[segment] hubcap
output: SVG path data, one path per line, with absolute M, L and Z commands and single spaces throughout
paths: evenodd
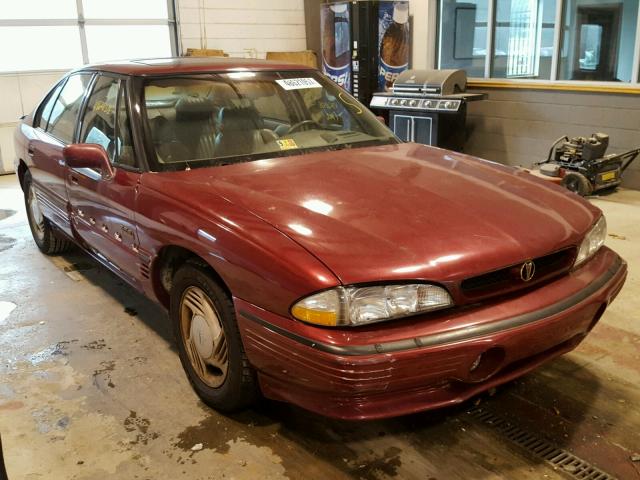
M 217 388 L 225 381 L 228 370 L 228 349 L 225 334 L 217 311 L 208 295 L 200 288 L 193 286 L 184 291 L 181 302 L 180 315 L 180 328 L 186 352 L 192 367 L 200 379 L 210 387 Z
M 41 211 L 38 200 L 36 196 L 35 191 L 33 187 L 29 188 L 28 203 L 29 215 L 31 219 L 34 233 L 40 240 L 44 238 L 44 218 Z

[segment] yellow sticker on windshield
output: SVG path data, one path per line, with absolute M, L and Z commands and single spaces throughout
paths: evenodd
M 281 139 L 276 141 L 281 150 L 293 149 L 298 148 L 297 144 L 296 143 L 293 139 Z

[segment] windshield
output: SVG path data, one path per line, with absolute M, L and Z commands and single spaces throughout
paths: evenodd
M 320 150 L 330 150 L 397 143 L 396 137 L 365 107 L 332 82 L 316 72 L 304 71 L 269 72 L 234 71 L 229 73 L 153 78 L 144 81 L 144 100 L 149 144 L 152 149 L 152 168 L 159 170 L 172 170 L 221 165 Z

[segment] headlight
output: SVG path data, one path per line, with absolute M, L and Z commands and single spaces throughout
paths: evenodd
M 328 326 L 355 326 L 397 318 L 448 307 L 454 304 L 448 292 L 443 288 L 435 285 L 425 284 L 400 284 L 396 285 L 361 287 L 339 287 L 312 295 L 299 301 L 291 307 L 291 312 L 294 317 L 305 322 Z
M 607 235 L 606 221 L 603 215 L 600 218 L 587 234 L 580 245 L 577 257 L 574 266 L 578 266 L 593 256 L 604 243 Z

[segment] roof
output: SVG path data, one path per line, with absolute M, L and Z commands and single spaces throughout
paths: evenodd
M 150 75 L 158 75 L 176 73 L 190 73 L 209 72 L 232 71 L 238 69 L 246 69 L 256 71 L 291 70 L 307 70 L 312 68 L 308 66 L 277 61 L 269 61 L 265 60 L 219 57 L 175 57 L 173 58 L 163 58 L 141 59 L 87 65 L 80 70 L 99 70 L 122 74 L 143 76 Z

